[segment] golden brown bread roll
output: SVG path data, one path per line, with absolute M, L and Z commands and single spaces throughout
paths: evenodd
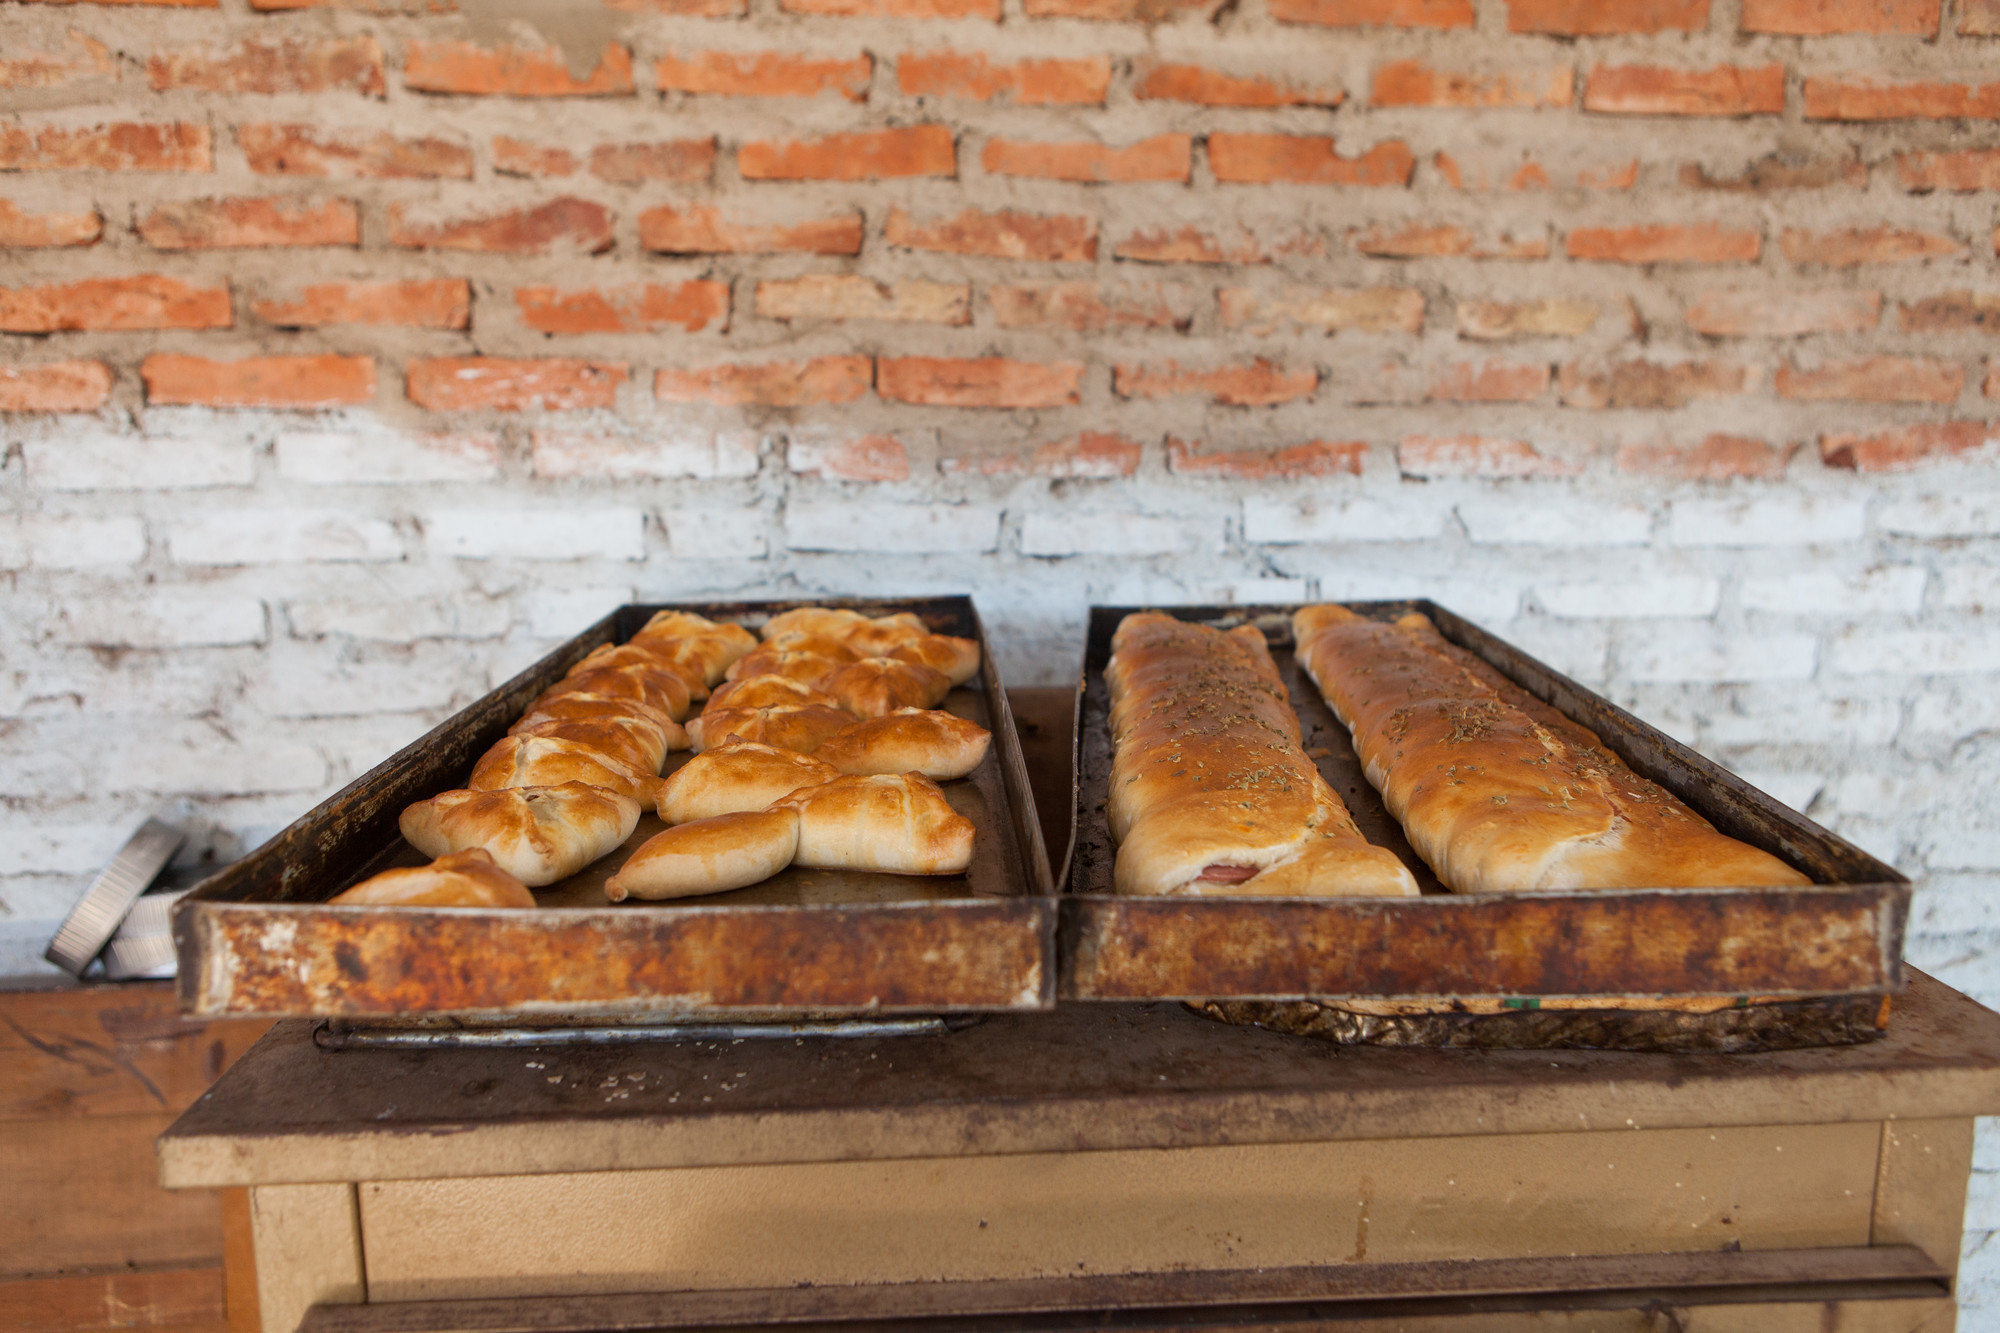
M 843 663 L 857 661 L 862 655 L 844 642 L 828 635 L 794 632 L 781 633 L 766 640 L 761 648 L 766 651 L 775 651 L 809 653 L 830 658 Z
M 906 614 L 870 620 L 849 630 L 843 641 L 862 656 L 887 656 L 892 649 L 929 636 L 930 632 L 921 620 Z
M 376 874 L 329 900 L 329 905 L 353 906 L 535 908 L 535 898 L 520 880 L 497 865 L 483 848 L 473 848 L 435 858 L 428 866 L 396 868 Z
M 705 706 L 704 712 L 712 712 L 730 708 L 750 708 L 815 705 L 825 707 L 837 707 L 829 696 L 807 684 L 782 675 L 764 674 L 730 681 L 718 686 Z
M 649 723 L 606 717 L 585 719 L 550 720 L 526 726 L 517 725 L 509 730 L 509 737 L 544 737 L 571 742 L 617 759 L 637 772 L 651 776 L 658 775 L 667 753 L 665 737 Z
M 735 812 L 761 810 L 800 788 L 817 785 L 839 776 L 839 771 L 829 764 L 799 752 L 757 742 L 737 741 L 706 749 L 662 781 L 657 800 L 657 814 L 668 823 L 680 824 Z
M 687 679 L 673 672 L 653 666 L 626 665 L 577 671 L 565 677 L 531 704 L 530 711 L 541 708 L 551 700 L 570 695 L 583 695 L 633 698 L 659 709 L 678 722 L 688 715 L 692 697 Z
M 884 716 L 853 723 L 821 744 L 812 756 L 847 775 L 917 773 L 939 782 L 964 777 L 976 768 L 989 751 L 991 735 L 984 727 L 946 712 L 906 708 Z
M 711 621 L 694 613 L 664 611 L 658 613 L 630 640 L 632 646 L 654 652 L 697 676 L 706 687 L 720 680 L 729 665 L 757 647 L 758 639 L 742 626 L 732 623 Z
M 705 714 L 687 725 L 692 744 L 697 753 L 733 738 L 760 742 L 808 754 L 833 735 L 854 721 L 854 715 L 840 708 L 811 705 L 786 705 L 761 708 L 724 709 Z
M 674 676 L 686 687 L 692 700 L 698 701 L 706 696 L 708 688 L 701 664 L 680 660 L 657 644 L 643 645 L 635 642 L 622 645 L 603 644 L 592 650 L 569 671 L 570 676 L 603 669 L 622 667 L 636 668 Z
M 421 852 L 438 857 L 471 848 L 483 848 L 501 868 L 531 887 L 545 886 L 570 876 L 620 846 L 636 828 L 642 808 L 637 800 L 603 788 L 572 781 L 558 786 L 448 791 L 409 806 L 400 815 L 399 826 L 404 838 Z
M 791 864 L 797 843 L 799 820 L 795 811 L 787 809 L 732 813 L 676 826 L 648 839 L 605 884 L 606 897 L 615 903 L 630 898 L 658 900 L 729 891 L 766 880 Z
M 977 640 L 951 636 L 928 634 L 909 640 L 891 649 L 886 655 L 895 659 L 926 665 L 946 675 L 952 687 L 962 686 L 977 674 L 980 664 L 980 649 Z
M 805 607 L 779 614 L 767 622 L 761 632 L 766 642 L 788 633 L 820 634 L 841 641 L 854 626 L 867 622 L 868 617 L 852 609 Z
M 905 874 L 951 874 L 963 872 L 971 862 L 975 826 L 953 809 L 937 785 L 917 772 L 900 775 L 846 776 L 797 792 L 772 806 L 772 810 L 795 808 L 799 817 L 797 864 L 813 868 L 858 870 Z
M 832 673 L 819 687 L 841 707 L 860 717 L 881 717 L 902 707 L 931 708 L 943 700 L 950 690 L 950 681 L 943 673 L 922 664 L 887 658 L 866 658 Z
M 1367 843 L 1303 749 L 1298 722 L 1261 632 L 1249 625 L 1227 633 L 1154 612 L 1127 616 L 1113 636 L 1113 656 L 1106 669 L 1115 749 L 1107 814 L 1117 842 L 1113 888 L 1120 893 L 1415 896 L 1415 880 L 1394 853 Z
M 509 730 L 509 734 L 518 734 L 546 722 L 611 720 L 636 727 L 647 726 L 656 730 L 664 753 L 688 749 L 689 742 L 682 726 L 663 711 L 641 700 L 603 695 L 569 694 L 545 699 L 532 706 Z
M 1586 729 L 1523 692 L 1486 664 L 1445 641 L 1426 617 L 1412 614 L 1392 623 L 1366 619 L 1335 605 L 1304 608 L 1293 618 L 1298 657 L 1351 733 L 1367 774 L 1415 847 L 1447 887 L 1463 893 L 1544 889 L 1802 885 L 1810 879 L 1765 852 L 1723 835 L 1666 790 L 1633 772 Z
M 779 675 L 821 690 L 828 678 L 849 663 L 815 653 L 797 652 L 766 648 L 761 648 L 732 664 L 726 677 L 733 682 L 765 675 Z
M 656 775 L 644 773 L 610 754 L 571 740 L 540 736 L 516 735 L 502 738 L 478 761 L 466 786 L 473 790 L 490 790 L 513 787 L 547 787 L 575 781 L 611 790 L 649 805 L 654 804 L 659 780 Z

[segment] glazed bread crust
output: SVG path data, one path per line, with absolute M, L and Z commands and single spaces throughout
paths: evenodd
M 799 818 L 798 864 L 814 868 L 876 871 L 903 874 L 950 874 L 963 872 L 971 862 L 975 826 L 953 809 L 936 784 L 917 773 L 898 775 L 846 776 L 794 793 L 772 808 L 797 810 Z
M 840 708 L 808 704 L 747 708 L 728 708 L 706 713 L 687 726 L 694 750 L 700 752 L 735 738 L 746 741 L 757 741 L 806 754 L 812 753 L 819 745 L 855 720 L 852 714 Z
M 720 745 L 696 755 L 662 782 L 656 807 L 660 818 L 671 824 L 689 823 L 725 814 L 764 809 L 801 788 L 817 785 L 839 776 L 839 769 L 814 757 L 767 744 L 744 741 Z
M 608 753 L 576 741 L 556 737 L 523 734 L 503 737 L 478 761 L 466 786 L 474 790 L 551 786 L 577 781 L 614 791 L 648 805 L 654 802 L 659 782 L 657 775 L 645 773 Z
M 425 854 L 438 857 L 473 848 L 483 848 L 498 866 L 526 885 L 538 888 L 568 877 L 620 846 L 636 829 L 642 808 L 638 800 L 578 781 L 554 786 L 448 791 L 405 808 L 398 821 L 405 840 Z
M 729 891 L 766 880 L 791 864 L 797 844 L 799 820 L 795 811 L 785 809 L 731 813 L 676 826 L 648 839 L 605 884 L 606 897 L 614 903 L 630 898 L 661 900 Z
M 521 881 L 497 865 L 486 850 L 475 848 L 439 857 L 427 866 L 396 868 L 376 874 L 329 900 L 329 905 L 353 906 L 533 908 L 536 900 Z
M 990 749 L 991 735 L 985 728 L 947 712 L 905 708 L 884 716 L 853 723 L 820 745 L 813 755 L 844 774 L 862 775 L 918 772 L 938 782 L 962 778 L 978 767 Z

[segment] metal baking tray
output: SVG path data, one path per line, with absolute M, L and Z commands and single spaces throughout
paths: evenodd
M 1777 855 L 1812 878 L 1811 887 L 1615 890 L 1453 895 L 1442 888 L 1363 775 L 1348 734 L 1293 656 L 1289 606 L 1147 608 L 1224 629 L 1252 623 L 1264 631 L 1316 761 L 1369 839 L 1401 855 L 1424 892 L 1416 899 L 1344 898 L 1302 899 L 1121 896 L 1110 889 L 1114 851 L 1104 813 L 1112 748 L 1105 672 L 1113 631 L 1133 607 L 1092 608 L 1078 706 L 1075 817 L 1061 909 L 1062 998 L 1091 1000 L 1334 1001 L 1406 1044 L 1460 1044 L 1446 1034 L 1414 1035 L 1406 1018 L 1519 1010 L 1677 1009 L 1696 1014 L 1845 996 L 1835 1027 L 1886 1012 L 1881 998 L 1899 990 L 1910 887 L 1905 877 L 1696 753 L 1497 637 L 1427 600 L 1343 604 L 1377 620 L 1422 611 L 1443 634 L 1541 701 L 1591 730 L 1632 769 L 1662 785 L 1725 833 Z M 1217 1016 L 1312 1031 L 1300 1014 L 1239 1004 Z
M 782 1019 L 1039 1009 L 1053 1003 L 1055 893 L 1018 739 L 981 622 L 969 596 L 686 603 L 672 607 L 755 627 L 796 606 L 844 606 L 875 615 L 912 610 L 938 631 L 980 641 L 981 673 L 942 705 L 993 732 L 989 757 L 968 778 L 943 785 L 948 800 L 976 826 L 973 864 L 964 876 L 917 877 L 793 868 L 745 890 L 665 903 L 608 903 L 602 884 L 642 842 L 665 826 L 649 811 L 625 846 L 571 878 L 536 892 L 541 910 L 334 908 L 325 901 L 379 870 L 427 861 L 398 834 L 397 816 L 411 802 L 463 785 L 474 763 L 540 695 L 593 648 L 630 639 L 662 605 L 625 605 L 327 800 L 251 855 L 204 882 L 173 913 L 181 1006 L 188 1014 L 353 1017 L 473 1016 L 566 1022 L 595 1016 Z M 669 756 L 669 772 L 689 756 Z

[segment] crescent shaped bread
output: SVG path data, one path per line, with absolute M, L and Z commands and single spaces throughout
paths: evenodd
M 747 677 L 725 683 L 717 687 L 705 706 L 704 712 L 713 712 L 728 708 L 747 708 L 814 705 L 826 707 L 837 706 L 830 697 L 809 685 L 781 675 L 767 674 Z
M 466 786 L 473 790 L 552 786 L 575 781 L 610 790 L 650 805 L 655 801 L 659 780 L 656 775 L 646 774 L 609 754 L 574 741 L 551 737 L 519 735 L 503 737 L 478 761 Z
M 592 719 L 551 720 L 524 727 L 518 725 L 509 731 L 509 737 L 542 737 L 572 742 L 617 759 L 635 771 L 647 775 L 658 775 L 667 753 L 666 740 L 658 729 L 647 723 L 599 717 Z
M 1304 608 L 1293 619 L 1298 656 L 1336 714 L 1349 727 L 1366 774 L 1417 850 L 1447 887 L 1462 893 L 1545 889 L 1801 885 L 1811 881 L 1781 860 L 1720 832 L 1665 789 L 1633 772 L 1592 734 L 1443 638 L 1426 616 L 1411 613 L 1392 623 L 1366 619 L 1335 605 Z
M 533 908 L 537 903 L 521 880 L 499 867 L 484 849 L 474 848 L 436 858 L 428 866 L 391 869 L 373 876 L 329 900 L 329 905 L 351 906 Z
M 914 617 L 901 615 L 871 620 L 850 630 L 843 641 L 863 657 L 886 656 L 895 648 L 930 635 L 928 627 Z
M 970 865 L 975 832 L 971 821 L 955 812 L 937 785 L 918 773 L 898 775 L 846 776 L 797 792 L 772 806 L 772 810 L 795 808 L 799 817 L 797 864 L 812 868 L 934 875 L 961 873 Z
M 1249 625 L 1226 633 L 1154 612 L 1126 616 L 1113 637 L 1113 655 L 1104 673 L 1111 692 L 1114 754 L 1107 814 L 1118 845 L 1113 886 L 1120 893 L 1415 896 L 1416 881 L 1395 854 L 1367 843 L 1303 749 L 1298 722 L 1261 632 Z
M 811 634 L 793 631 L 779 634 L 766 640 L 762 646 L 766 651 L 804 652 L 831 658 L 842 663 L 857 661 L 862 655 L 840 639 L 822 634 Z
M 941 703 L 951 688 L 949 679 L 943 673 L 922 664 L 872 657 L 842 668 L 825 679 L 820 688 L 841 707 L 860 717 L 880 717 L 904 707 L 927 709 Z
M 893 647 L 885 655 L 894 659 L 928 666 L 946 675 L 951 686 L 955 687 L 963 685 L 977 674 L 981 661 L 980 647 L 976 640 L 952 636 L 927 634 Z
M 792 862 L 798 839 L 799 820 L 795 811 L 785 809 L 732 813 L 673 827 L 645 841 L 605 884 L 606 897 L 615 903 L 629 898 L 661 900 L 728 891 L 758 883 L 778 873 Z
M 687 681 L 676 673 L 647 666 L 617 666 L 577 671 L 565 677 L 531 704 L 531 711 L 556 698 L 573 694 L 633 698 L 659 709 L 676 722 L 686 718 L 690 709 L 692 696 Z
M 973 771 L 986 758 L 992 737 L 985 728 L 947 712 L 911 708 L 852 724 L 821 744 L 812 756 L 844 774 L 863 775 L 917 772 L 938 782 L 961 778 Z
M 826 680 L 849 663 L 815 653 L 797 652 L 761 647 L 732 665 L 727 674 L 727 680 L 736 681 L 763 675 L 780 675 L 821 690 Z
M 657 732 L 665 752 L 689 749 L 689 742 L 682 726 L 664 712 L 641 700 L 589 694 L 569 694 L 547 699 L 537 704 L 509 729 L 509 734 L 518 734 L 546 722 L 607 720 L 634 727 L 651 727 Z
M 745 741 L 757 741 L 806 754 L 855 720 L 854 715 L 840 708 L 811 705 L 795 706 L 790 705 L 761 708 L 725 709 L 703 715 L 687 726 L 693 746 L 698 753 L 713 745 L 725 744 L 732 736 Z
M 671 653 L 660 650 L 660 645 L 627 644 L 615 646 L 608 644 L 598 645 L 567 673 L 572 676 L 585 672 L 616 667 L 632 667 L 674 676 L 688 689 L 691 699 L 698 700 L 705 697 L 708 686 L 700 664 L 680 660 Z
M 681 824 L 737 812 L 762 810 L 801 788 L 818 785 L 839 776 L 836 767 L 804 754 L 759 742 L 740 741 L 719 745 L 697 755 L 662 781 L 657 800 L 658 817 L 671 824 Z
M 814 607 L 803 607 L 774 616 L 762 628 L 762 636 L 767 642 L 779 636 L 792 632 L 821 635 L 841 641 L 853 627 L 867 622 L 868 618 L 861 613 L 850 609 Z
M 577 781 L 549 787 L 519 787 L 488 791 L 453 790 L 413 804 L 402 811 L 398 823 L 404 838 L 421 852 L 436 857 L 473 848 L 483 848 L 498 865 L 526 885 L 538 888 L 568 877 L 620 846 L 635 830 L 643 808 L 636 799 Z
M 711 621 L 697 614 L 678 611 L 662 611 L 653 616 L 631 640 L 634 645 L 662 647 L 675 644 L 697 644 L 697 653 L 707 675 L 707 683 L 712 685 L 729 664 L 755 648 L 759 642 L 756 636 L 736 623 Z

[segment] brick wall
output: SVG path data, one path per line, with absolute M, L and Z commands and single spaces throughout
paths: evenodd
M 8 966 L 28 965 L 56 915 L 144 810 L 178 816 L 229 857 L 620 599 L 766 591 L 976 590 L 1019 683 L 1064 679 L 1089 601 L 1430 594 L 1537 650 L 1924 879 L 1913 954 L 1953 983 L 2000 1000 L 2000 443 L 2000 2 L 1965 0 L 614 0 L 613 8 L 447 0 L 0 5 L 0 492 L 0 933 Z

